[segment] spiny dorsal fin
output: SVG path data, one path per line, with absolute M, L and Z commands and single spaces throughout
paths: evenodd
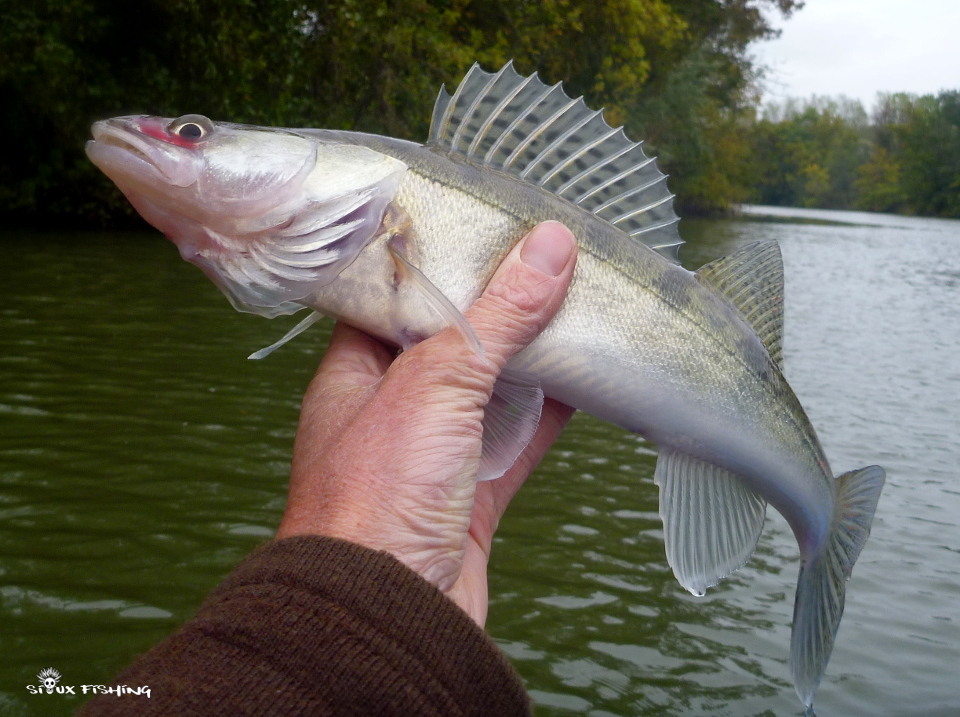
M 777 241 L 763 241 L 750 244 L 728 256 L 705 265 L 697 271 L 698 278 L 731 303 L 755 330 L 774 362 L 782 368 L 783 298 L 783 268 L 781 255 Z
M 581 98 L 570 99 L 559 84 L 547 87 L 535 74 L 522 78 L 510 62 L 494 75 L 474 64 L 452 96 L 442 88 L 435 105 L 428 143 L 528 181 L 573 203 L 607 221 L 639 241 L 675 260 L 680 238 L 665 175 L 657 169 L 655 159 L 644 154 L 640 144 L 628 140 L 621 128 L 612 128 L 605 122 L 601 111 L 590 111 Z

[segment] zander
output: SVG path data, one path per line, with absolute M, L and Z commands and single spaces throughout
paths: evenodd
M 809 709 L 830 655 L 844 606 L 845 583 L 865 542 L 884 481 L 884 471 L 877 465 L 834 477 L 810 422 L 781 372 L 783 271 L 777 244 L 754 243 L 691 274 L 675 261 L 680 240 L 666 180 L 640 146 L 561 89 L 518 74 L 510 63 L 494 75 L 473 67 L 452 96 L 441 89 L 426 145 L 366 134 L 308 129 L 273 129 L 214 122 L 195 114 L 173 119 L 132 115 L 96 123 L 87 150 L 90 159 L 116 183 L 144 218 L 175 242 L 184 258 L 198 265 L 239 309 L 270 317 L 309 308 L 316 311 L 261 357 L 326 314 L 405 348 L 452 323 L 483 352 L 462 313 L 476 299 L 507 252 L 538 222 L 560 220 L 577 235 L 581 252 L 566 302 L 544 332 L 509 364 L 485 413 L 480 480 L 501 476 L 533 435 L 544 394 L 633 431 L 659 444 L 656 472 L 667 559 L 680 583 L 697 596 L 745 563 L 756 546 L 768 502 L 786 517 L 799 543 L 801 566 L 794 611 L 790 664 L 797 693 Z

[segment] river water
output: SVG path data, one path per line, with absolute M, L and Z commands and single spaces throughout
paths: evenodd
M 100 684 L 191 615 L 205 595 L 244 555 L 273 534 L 281 514 L 300 396 L 314 370 L 330 327 L 325 323 L 260 363 L 245 360 L 249 353 L 277 339 L 296 319 L 265 320 L 233 312 L 216 289 L 157 234 L 6 234 L 0 242 L 0 715 L 66 715 L 76 710 L 83 696 L 29 694 L 41 668 L 56 668 L 64 685 Z M 848 586 L 846 614 L 817 702 L 818 715 L 943 716 L 960 714 L 960 289 L 960 222 L 864 214 L 747 207 L 741 221 L 683 221 L 684 263 L 692 268 L 756 239 L 778 239 L 783 250 L 786 276 L 785 374 L 808 412 L 836 472 L 879 462 L 889 474 L 872 533 Z M 512 505 L 497 536 L 492 563 L 489 630 L 521 671 L 541 715 L 794 715 L 802 713 L 788 677 L 789 630 L 798 561 L 796 544 L 784 520 L 771 510 L 756 554 L 745 568 L 700 599 L 687 594 L 674 580 L 664 557 L 654 477 L 655 446 L 580 413 Z

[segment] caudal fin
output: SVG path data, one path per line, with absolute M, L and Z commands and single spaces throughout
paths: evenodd
M 842 474 L 837 480 L 838 498 L 831 539 L 819 556 L 801 567 L 796 594 L 791 645 L 791 670 L 796 691 L 803 703 L 811 709 L 814 696 L 830 656 L 844 607 L 845 588 L 855 562 L 870 533 L 870 528 L 885 478 L 885 471 L 877 465 Z

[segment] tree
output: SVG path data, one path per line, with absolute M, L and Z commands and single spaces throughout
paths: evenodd
M 687 24 L 687 42 L 675 56 L 661 56 L 652 65 L 650 78 L 627 126 L 634 136 L 645 139 L 668 174 L 680 212 L 710 214 L 724 211 L 749 197 L 756 167 L 752 160 L 748 128 L 752 129 L 756 109 L 760 100 L 759 83 L 762 79 L 762 68 L 755 65 L 748 52 L 751 41 L 775 37 L 778 33 L 768 22 L 769 13 L 776 11 L 787 17 L 804 5 L 792 0 L 738 0 L 728 1 L 676 0 L 671 4 Z
M 7 140 L 9 150 L 0 155 L 0 205 L 9 223 L 11 216 L 35 222 L 46 217 L 67 215 L 89 220 L 113 215 L 122 205 L 117 194 L 90 169 L 81 152 L 91 119 L 138 107 L 163 84 L 161 67 L 151 59 L 158 38 L 164 35 L 163 18 L 149 3 L 142 8 L 110 0 L 38 0 L 29 4 L 5 0 L 0 5 L 0 94 L 4 99 L 4 112 L 0 114 L 0 131 Z M 157 35 L 142 32 L 143 25 L 156 29 Z M 155 70 L 148 78 L 145 68 Z
M 901 186 L 901 172 L 899 163 L 888 150 L 879 145 L 875 145 L 870 159 L 858 168 L 858 175 L 854 185 L 856 191 L 855 208 L 874 212 L 899 212 L 905 199 Z
M 895 136 L 900 149 L 901 181 L 908 210 L 914 213 L 937 216 L 960 217 L 960 91 L 941 91 L 937 96 L 927 95 L 914 100 L 906 114 L 906 121 L 895 126 Z
M 145 0 L 135 6 L 116 0 L 0 0 L 0 86 L 7 109 L 0 122 L 9 144 L 20 150 L 1 157 L 0 209 L 8 222 L 107 222 L 129 211 L 117 192 L 86 160 L 81 150 L 92 120 L 120 114 L 145 113 L 172 116 L 195 112 L 235 122 L 353 129 L 424 140 L 439 84 L 455 85 L 474 61 L 494 70 L 513 58 L 520 72 L 539 71 L 547 82 L 565 81 L 570 94 L 584 94 L 592 106 L 605 106 L 611 123 L 624 123 L 634 138 L 650 137 L 684 202 L 693 207 L 720 208 L 743 194 L 735 165 L 743 147 L 734 128 L 757 97 L 750 89 L 758 74 L 746 50 L 750 41 L 775 33 L 761 10 L 774 9 L 788 15 L 802 4 L 796 0 L 355 0 Z
M 753 130 L 753 161 L 758 168 L 754 197 L 761 202 L 793 206 L 836 208 L 852 208 L 855 199 L 857 170 L 870 155 L 870 132 L 866 113 L 859 102 L 842 97 L 835 99 L 815 96 L 807 100 L 791 100 L 765 108 L 764 116 L 758 123 L 758 131 Z

